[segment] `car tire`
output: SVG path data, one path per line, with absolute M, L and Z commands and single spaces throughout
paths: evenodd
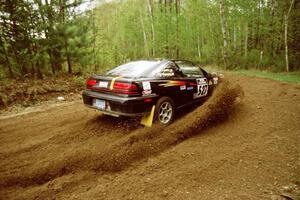
M 172 123 L 174 119 L 175 109 L 174 103 L 172 99 L 169 97 L 165 96 L 163 97 L 162 97 L 157 101 L 155 109 L 155 121 L 163 125 L 168 125 Z

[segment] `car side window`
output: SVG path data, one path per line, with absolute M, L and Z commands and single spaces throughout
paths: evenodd
M 173 63 L 169 63 L 169 65 L 168 63 L 160 73 L 160 76 L 163 77 L 182 77 L 183 75 L 179 68 Z
M 176 63 L 184 75 L 188 77 L 195 77 L 202 76 L 204 75 L 202 70 L 201 69 L 201 68 L 194 64 L 189 62 L 183 61 L 176 61 Z

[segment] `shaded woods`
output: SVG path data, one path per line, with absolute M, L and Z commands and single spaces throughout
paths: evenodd
M 0 36 L 1 43 L 0 52 L 0 61 L 2 72 L 12 77 L 17 76 L 36 76 L 41 77 L 45 74 L 67 71 L 72 74 L 73 70 L 79 71 L 88 64 L 89 55 L 91 51 L 89 47 L 91 43 L 90 34 L 91 27 L 89 23 L 89 16 L 88 12 L 80 12 L 79 7 L 82 3 L 77 1 L 55 0 L 8 0 L 1 1 L 0 22 L 1 29 Z
M 1 1 L 0 20 L 0 67 L 0 77 L 33 76 L 39 77 L 60 72 L 78 73 L 96 71 L 102 71 L 127 61 L 145 58 L 177 58 L 193 60 L 202 64 L 216 64 L 226 69 L 244 69 L 253 68 L 262 70 L 281 71 L 291 71 L 300 70 L 299 53 L 300 33 L 299 16 L 300 3 L 296 0 L 255 0 L 251 1 L 235 0 L 151 0 L 101 1 L 86 2 L 67 0 L 8 0 Z M 92 6 L 87 10 L 88 4 Z

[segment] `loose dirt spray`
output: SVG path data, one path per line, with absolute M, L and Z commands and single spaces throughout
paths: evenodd
M 235 104 L 236 99 L 243 94 L 241 87 L 237 85 L 233 85 L 226 81 L 224 81 L 214 92 L 213 96 L 204 104 L 169 126 L 155 126 L 149 130 L 149 128 L 139 129 L 133 132 L 126 137 L 116 143 L 109 146 L 98 156 L 93 157 L 93 161 L 89 167 L 94 170 L 113 171 L 121 170 L 135 161 L 144 158 L 146 158 L 182 141 L 187 138 L 200 133 L 204 129 L 210 126 L 223 121 L 229 116 Z
M 54 162 L 45 166 L 34 169 L 29 169 L 21 173 L 1 173 L 0 186 L 5 187 L 18 185 L 24 187 L 36 184 L 42 184 L 63 175 L 76 172 L 82 170 L 92 170 L 98 172 L 110 172 L 122 170 L 139 160 L 147 158 L 156 154 L 196 134 L 200 134 L 202 130 L 225 120 L 230 114 L 234 108 L 236 99 L 243 94 L 241 87 L 237 85 L 234 85 L 225 80 L 216 88 L 210 99 L 193 111 L 179 119 L 169 126 L 160 126 L 156 125 L 151 128 L 141 128 L 133 130 L 123 137 L 107 145 L 105 148 L 101 147 L 88 151 L 84 150 L 80 150 L 73 154 L 67 156 L 62 160 Z M 87 130 L 83 128 L 82 132 Z

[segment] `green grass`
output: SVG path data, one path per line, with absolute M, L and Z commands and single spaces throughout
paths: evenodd
M 235 74 L 247 76 L 257 77 L 266 78 L 278 81 L 282 81 L 283 82 L 300 84 L 300 71 L 295 72 L 291 72 L 287 73 L 288 72 L 282 72 L 278 73 L 266 71 L 250 70 L 238 70 L 234 71 L 230 71 L 233 72 Z

